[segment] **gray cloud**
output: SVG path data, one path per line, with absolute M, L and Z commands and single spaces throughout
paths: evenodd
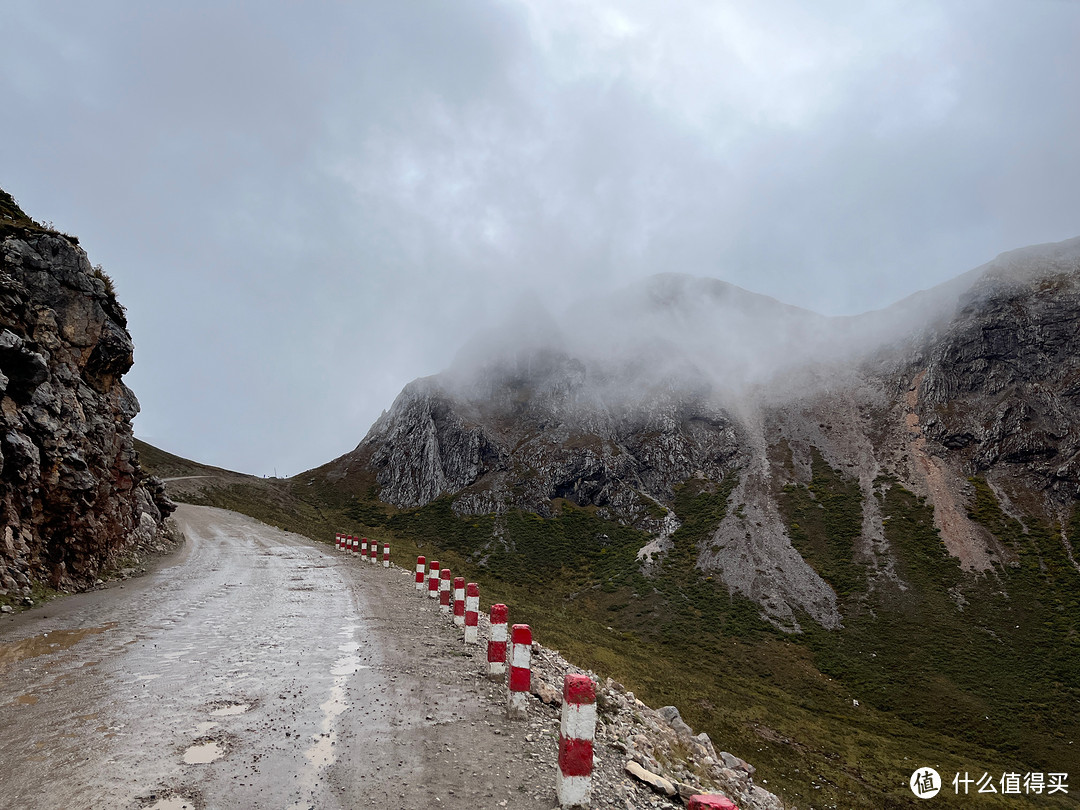
M 1004 2 L 824 4 L 689 4 L 474 1 L 457 3 L 269 4 L 8 3 L 0 62 L 0 106 L 5 122 L 0 181 L 33 214 L 79 235 L 91 256 L 115 277 L 138 348 L 129 381 L 144 404 L 136 432 L 178 453 L 257 473 L 295 473 L 351 448 L 406 381 L 447 367 L 469 336 L 497 322 L 525 291 L 554 312 L 656 272 L 681 272 L 716 277 L 829 315 L 877 308 L 1024 244 L 1068 238 L 1080 232 L 1080 158 L 1077 153 L 1080 5 L 1063 2 Z

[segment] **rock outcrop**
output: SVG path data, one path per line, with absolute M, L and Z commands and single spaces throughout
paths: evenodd
M 599 507 L 603 514 L 660 531 L 659 504 L 672 498 L 675 486 L 692 476 L 718 479 L 738 461 L 739 444 L 732 419 L 696 391 L 652 390 L 631 408 L 617 397 L 595 389 L 579 362 L 562 353 L 543 353 L 528 370 L 516 364 L 495 364 L 482 370 L 466 385 L 448 385 L 435 377 L 410 383 L 357 450 L 375 473 L 382 499 L 399 507 L 419 506 L 443 495 L 454 495 L 454 509 L 462 514 L 499 513 L 514 507 L 549 516 L 553 499 L 567 499 L 579 505 Z
M 94 584 L 100 572 L 135 544 L 150 545 L 162 529 L 164 519 L 174 508 L 159 480 L 143 475 L 134 449 L 131 422 L 140 409 L 135 395 L 121 380 L 133 363 L 133 348 L 124 313 L 103 271 L 93 268 L 74 238 L 43 228 L 27 218 L 7 194 L 0 194 L 0 406 L 0 592 L 28 595 L 35 581 L 57 588 L 78 589 Z

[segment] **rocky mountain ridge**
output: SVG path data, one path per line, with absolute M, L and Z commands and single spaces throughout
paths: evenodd
M 126 327 L 126 317 L 103 271 L 92 266 L 76 239 L 40 225 L 25 215 L 10 196 L 0 191 L 0 528 L 0 595 L 29 597 L 35 582 L 57 589 L 81 589 L 94 584 L 100 572 L 136 546 L 151 547 L 163 530 L 163 520 L 174 508 L 160 481 L 142 473 L 133 444 L 131 421 L 139 410 L 138 400 L 121 379 L 133 363 L 133 345 Z
M 479 341 L 502 349 L 486 355 L 475 347 L 450 371 L 410 383 L 355 450 L 323 468 L 330 480 L 369 479 L 381 500 L 402 509 L 447 497 L 458 515 L 502 514 L 519 508 L 548 518 L 567 501 L 652 535 L 642 563 L 666 553 L 672 534 L 686 518 L 674 509 L 676 494 L 685 487 L 713 491 L 734 480 L 728 510 L 710 542 L 698 548 L 698 567 L 759 604 L 765 616 L 780 627 L 799 629 L 801 615 L 829 628 L 843 623 L 834 588 L 792 543 L 792 529 L 781 514 L 780 493 L 787 487 L 808 485 L 814 455 L 856 480 L 862 503 L 862 530 L 852 553 L 868 568 L 870 581 L 897 579 L 879 505 L 883 480 L 892 480 L 930 502 L 944 544 L 968 571 L 1007 563 L 1010 555 L 968 516 L 972 476 L 983 476 L 1003 503 L 1061 522 L 1080 493 L 1077 398 L 1080 382 L 1075 325 L 1080 317 L 1080 239 L 1011 252 L 938 288 L 863 317 L 829 319 L 713 280 L 661 276 L 561 325 L 542 322 L 523 338 Z

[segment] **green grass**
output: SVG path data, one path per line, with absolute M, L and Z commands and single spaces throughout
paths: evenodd
M 778 500 L 789 531 L 792 544 L 801 555 L 833 589 L 842 600 L 864 591 L 867 585 L 865 568 L 855 561 L 855 544 L 862 532 L 861 490 L 857 481 L 843 476 L 829 466 L 815 448 L 812 452 L 812 480 L 809 485 L 791 484 L 784 486 Z

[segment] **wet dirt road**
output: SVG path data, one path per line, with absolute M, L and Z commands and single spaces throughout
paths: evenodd
M 176 516 L 188 541 L 163 568 L 105 590 L 68 597 L 0 622 L 0 808 L 53 810 L 57 808 L 276 808 L 552 808 L 555 798 L 535 789 L 534 745 L 551 745 L 506 726 L 498 688 L 475 676 L 483 667 L 482 651 L 464 648 L 450 624 L 412 591 L 410 572 L 384 569 L 227 511 L 182 505 Z

